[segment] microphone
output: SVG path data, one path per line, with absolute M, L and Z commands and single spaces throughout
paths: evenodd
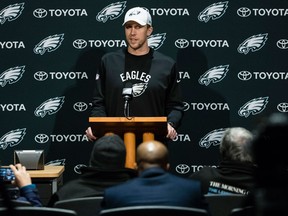
M 132 100 L 132 96 L 133 98 L 132 94 L 133 90 L 132 88 L 132 84 L 131 82 L 127 82 L 126 84 L 125 82 L 125 85 L 122 91 L 122 96 L 126 102 L 127 101 Z
M 132 92 L 133 94 L 132 83 L 130 82 L 126 82 L 124 87 L 122 91 L 122 96 L 124 100 L 124 116 L 127 118 L 129 118 L 129 101 L 132 100 L 133 97 Z

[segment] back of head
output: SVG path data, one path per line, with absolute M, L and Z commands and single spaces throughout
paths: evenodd
M 288 191 L 288 159 L 286 149 L 288 137 L 288 118 L 287 114 L 281 113 L 273 113 L 263 120 L 259 126 L 254 140 L 252 143 L 252 151 L 257 165 L 255 178 L 256 182 L 255 199 L 257 215 L 261 216 L 280 215 L 287 215 L 287 207 L 288 199 L 287 195 Z
M 224 133 L 223 137 L 220 144 L 220 153 L 222 157 L 223 160 L 235 161 L 246 162 L 253 162 L 253 161 L 250 149 L 250 144 L 253 138 L 253 134 L 249 131 L 246 129 L 242 127 L 231 127 L 233 128 L 228 128 Z
M 283 184 L 287 185 L 288 177 L 287 170 L 288 172 L 288 160 L 287 153 L 284 149 L 287 147 L 288 133 L 288 118 L 287 114 L 281 113 L 274 113 L 269 116 L 267 120 L 262 123 L 259 127 L 256 135 L 254 140 L 252 144 L 252 150 L 257 166 L 257 179 L 259 182 L 259 184 L 275 186 Z
M 151 167 L 160 167 L 164 169 L 168 169 L 169 168 L 168 157 L 168 150 L 166 146 L 162 143 L 158 141 L 153 140 L 151 141 L 147 141 L 140 144 L 137 148 L 137 150 L 136 154 L 137 160 L 138 170 L 141 171 Z
M 112 170 L 121 169 L 125 167 L 126 154 L 126 150 L 123 139 L 117 135 L 115 134 L 109 134 L 97 139 L 94 144 L 94 145 L 90 158 L 90 166 L 96 168 L 100 170 Z

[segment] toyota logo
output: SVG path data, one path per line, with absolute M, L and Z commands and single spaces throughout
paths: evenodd
M 252 76 L 251 72 L 247 71 L 240 71 L 237 76 L 238 76 L 239 79 L 243 81 L 246 81 L 251 79 L 252 77 Z
M 288 49 L 288 39 L 281 39 L 277 41 L 277 47 L 281 49 Z
M 186 39 L 177 39 L 175 42 L 175 46 L 178 48 L 183 49 L 188 47 L 189 45 L 189 41 Z
M 38 81 L 44 81 L 48 78 L 48 74 L 44 71 L 39 71 L 35 73 L 34 74 L 34 79 Z
M 251 10 L 249 8 L 245 7 L 242 7 L 238 9 L 237 12 L 238 16 L 243 17 L 243 18 L 247 17 L 251 15 Z
M 76 39 L 73 43 L 73 47 L 77 49 L 82 49 L 86 47 L 87 46 L 87 42 L 85 40 L 81 39 Z
M 283 102 L 277 105 L 277 110 L 281 112 L 288 112 L 288 103 L 287 102 Z
M 185 174 L 189 172 L 190 171 L 190 167 L 188 165 L 184 164 L 180 164 L 178 165 L 177 165 L 175 169 L 177 173 L 181 174 Z
M 33 12 L 34 17 L 38 18 L 42 18 L 46 17 L 48 13 L 45 9 L 41 8 L 37 8 L 39 9 L 35 9 Z
M 88 106 L 86 103 L 82 102 L 78 102 L 74 104 L 73 107 L 75 111 L 82 112 L 86 110 L 87 110 Z
M 34 139 L 37 143 L 42 144 L 46 143 L 50 140 L 49 139 L 48 135 L 44 134 L 37 134 Z

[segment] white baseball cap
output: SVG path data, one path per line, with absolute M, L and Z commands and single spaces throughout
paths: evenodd
M 124 21 L 122 25 L 126 25 L 124 24 L 129 21 L 134 21 L 138 23 L 143 26 L 147 24 L 151 26 L 152 26 L 152 19 L 150 14 L 147 8 L 141 7 L 135 7 L 128 10 L 125 15 Z

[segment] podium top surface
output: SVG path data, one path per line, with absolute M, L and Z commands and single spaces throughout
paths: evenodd
M 64 166 L 44 166 L 44 170 L 27 170 L 27 171 L 30 175 L 31 178 L 58 178 L 64 171 Z
M 129 119 L 125 117 L 89 117 L 89 122 L 127 122 L 129 123 L 134 122 L 138 123 L 153 122 L 167 122 L 167 117 L 131 117 L 131 119 Z
M 150 132 L 156 134 L 160 136 L 165 136 L 167 133 L 167 117 L 132 117 L 128 119 L 129 118 L 123 117 L 89 117 L 89 122 L 94 134 L 97 136 L 101 136 L 105 134 L 110 132 L 115 133 L 121 135 L 127 132 L 139 133 Z

